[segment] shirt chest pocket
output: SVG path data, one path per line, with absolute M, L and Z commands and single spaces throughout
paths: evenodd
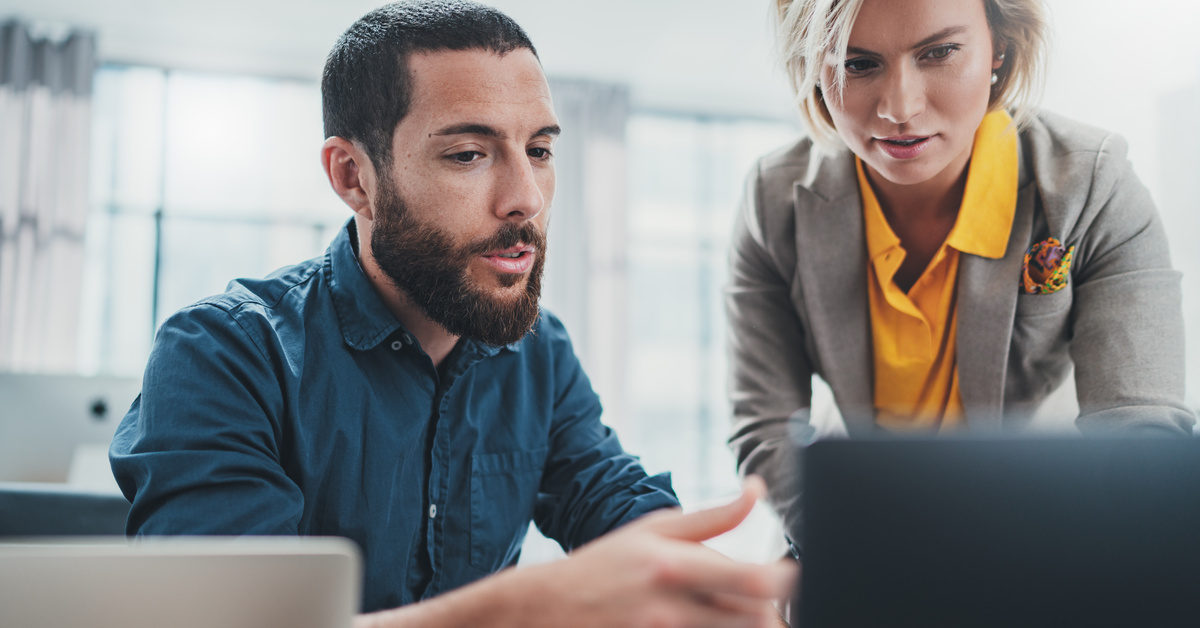
M 542 448 L 537 450 L 475 455 L 472 459 L 471 484 L 471 507 L 470 558 L 471 566 L 491 572 L 498 571 L 516 561 L 533 514 L 548 449 Z

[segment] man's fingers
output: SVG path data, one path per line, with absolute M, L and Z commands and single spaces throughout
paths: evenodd
M 766 602 L 760 601 L 754 604 L 729 604 L 710 598 L 694 598 L 684 601 L 681 610 L 683 619 L 681 625 L 697 628 L 759 628 L 772 625 L 772 621 L 777 614 L 773 606 Z
M 751 603 L 785 598 L 793 592 L 797 568 L 794 561 L 786 562 L 781 561 L 763 565 L 737 562 L 709 548 L 696 544 L 678 543 L 668 559 L 658 560 L 655 581 L 666 588 L 689 592 L 697 597 L 709 599 L 741 598 Z
M 722 590 L 727 593 L 744 596 L 754 599 L 778 600 L 790 597 L 794 592 L 798 569 L 794 562 L 779 561 L 763 565 L 734 563 L 750 568 L 741 574 L 742 582 L 741 586 L 726 586 Z
M 744 483 L 741 495 L 726 505 L 684 515 L 649 518 L 646 523 L 653 531 L 667 537 L 696 542 L 700 542 L 732 530 L 745 519 L 758 499 L 765 493 L 765 486 L 758 476 L 748 476 Z
M 766 612 L 774 610 L 774 602 L 756 598 L 749 598 L 742 596 L 723 594 L 716 594 L 709 597 L 709 603 L 713 606 L 731 612 L 747 614 L 754 614 Z

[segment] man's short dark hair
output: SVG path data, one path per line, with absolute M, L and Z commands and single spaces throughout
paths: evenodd
M 390 163 L 392 138 L 395 128 L 408 112 L 412 99 L 412 78 L 408 62 L 412 53 L 476 49 L 488 50 L 502 55 L 520 47 L 537 54 L 526 33 L 508 16 L 493 8 L 465 0 L 403 0 L 379 8 L 363 16 L 340 37 L 327 58 L 322 79 L 322 100 L 325 137 L 337 136 L 360 143 L 383 177 Z

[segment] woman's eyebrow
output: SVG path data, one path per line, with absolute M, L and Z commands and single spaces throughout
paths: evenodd
M 951 36 L 967 31 L 967 26 L 951 26 L 938 31 L 916 43 L 911 46 L 909 50 L 915 50 Z M 864 48 L 854 47 L 847 47 L 847 54 L 860 55 L 879 56 L 879 53 Z
M 945 28 L 914 44 L 909 50 L 917 49 L 928 45 L 949 37 L 966 31 L 968 27 L 960 25 L 961 26 L 953 26 Z

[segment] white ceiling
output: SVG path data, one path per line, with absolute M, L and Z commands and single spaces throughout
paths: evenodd
M 630 85 L 635 105 L 710 113 L 733 113 L 785 118 L 792 115 L 786 79 L 773 61 L 768 0 L 489 0 L 525 27 L 538 49 L 548 76 L 621 82 Z M 12 16 L 52 26 L 77 25 L 97 31 L 100 59 L 180 68 L 316 79 L 332 42 L 358 17 L 384 2 L 377 0 L 0 0 L 0 19 Z

